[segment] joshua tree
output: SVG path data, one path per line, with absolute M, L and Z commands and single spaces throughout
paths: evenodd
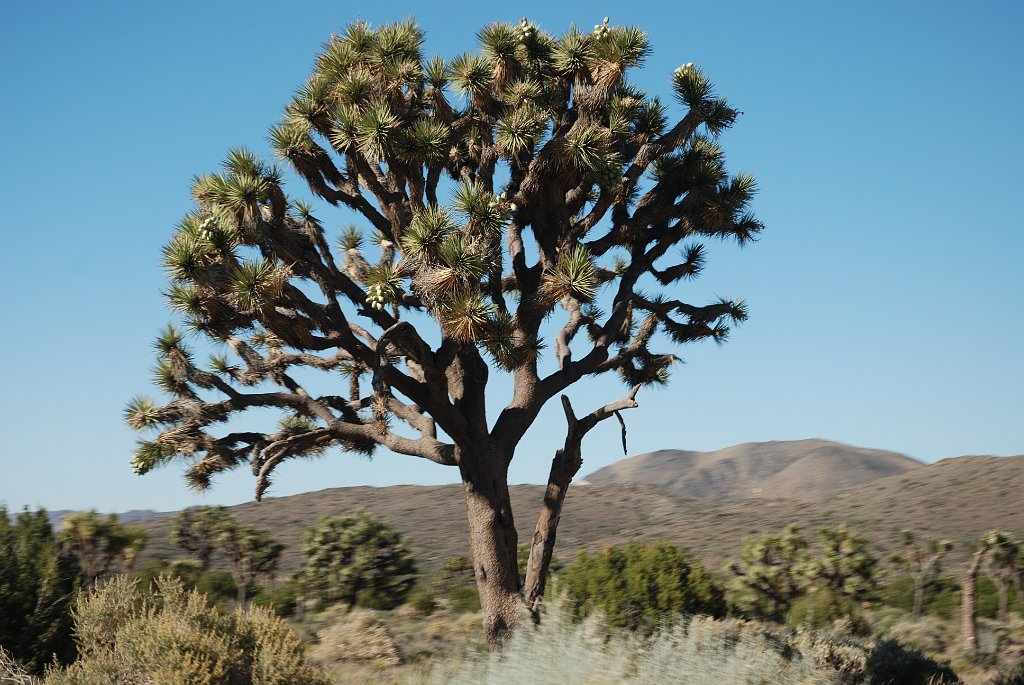
M 323 601 L 340 600 L 373 608 L 392 608 L 402 603 L 415 582 L 416 566 L 403 538 L 391 527 L 362 511 L 354 517 L 325 517 L 306 532 L 302 540 L 306 562 L 297 575 L 304 586 Z
M 1009 594 L 1010 587 L 1015 583 L 1018 571 L 1017 567 L 1020 545 L 1009 532 L 1002 531 L 993 531 L 984 539 L 983 544 L 988 548 L 988 552 L 984 559 L 983 567 L 987 576 L 992 580 L 996 587 L 998 600 L 998 619 L 1005 622 L 1008 618 Z
M 877 561 L 868 550 L 869 541 L 867 537 L 851 534 L 843 524 L 833 528 L 822 528 L 819 532 L 820 555 L 802 567 L 808 580 L 817 583 L 824 589 L 830 592 L 838 605 L 844 598 L 858 603 L 867 599 L 877 586 L 876 575 Z
M 190 330 L 225 345 L 228 352 L 201 365 L 173 326 L 158 341 L 157 383 L 171 398 L 163 405 L 141 397 L 130 402 L 125 415 L 132 428 L 160 430 L 155 439 L 140 441 L 132 466 L 141 474 L 182 454 L 190 484 L 204 489 L 219 472 L 248 462 L 256 478 L 256 499 L 268 489 L 274 469 L 287 459 L 336 447 L 365 455 L 381 447 L 458 469 L 464 485 L 472 559 L 489 643 L 519 622 L 521 608 L 516 533 L 506 476 L 517 446 L 546 403 L 586 376 L 617 372 L 632 392 L 570 424 L 566 445 L 554 458 L 526 584 L 540 592 L 565 490 L 580 466 L 579 442 L 592 424 L 635 404 L 637 387 L 667 382 L 677 345 L 707 339 L 720 342 L 747 313 L 741 301 L 726 299 L 695 305 L 680 299 L 679 281 L 699 275 L 706 255 L 701 239 L 752 241 L 763 226 L 747 209 L 756 187 L 751 175 L 728 175 L 718 138 L 738 117 L 698 66 L 683 64 L 669 78 L 680 112 L 631 84 L 626 74 L 651 52 L 644 31 L 601 23 L 590 35 L 574 29 L 557 38 L 524 19 L 518 26 L 495 22 L 478 32 L 482 50 L 447 59 L 422 55 L 423 32 L 410 20 L 374 29 L 361 21 L 326 42 L 311 74 L 269 133 L 272 147 L 322 201 L 352 211 L 366 228 L 345 228 L 336 247 L 309 204 L 285 196 L 282 172 L 244 150 L 231 150 L 222 171 L 193 181 L 194 208 L 163 250 L 171 305 L 182 313 Z M 213 432 L 212 428 L 251 408 L 269 408 L 283 414 L 277 429 Z M 489 413 L 485 390 L 494 371 L 511 374 L 514 389 L 496 417 Z M 347 375 L 347 385 L 312 385 L 310 370 Z M 553 355 L 545 360 L 545 321 L 552 321 Z
M 977 580 L 980 568 L 989 549 L 984 540 L 973 552 L 971 560 L 965 573 L 961 580 L 961 640 L 962 648 L 967 652 L 972 654 L 977 651 Z
M 217 547 L 227 560 L 231 574 L 237 589 L 237 601 L 239 606 L 244 608 L 247 602 L 248 594 L 260 576 L 273 574 L 277 567 L 283 545 L 273 540 L 265 530 L 254 528 L 231 520 L 221 525 L 217 530 Z
M 103 517 L 94 510 L 69 514 L 63 518 L 59 539 L 64 548 L 76 556 L 79 561 L 87 583 L 92 583 L 100 576 L 112 572 L 118 567 L 124 572 L 129 571 L 148 538 L 148 533 L 142 528 L 122 524 L 114 513 Z
M 770 620 L 784 621 L 793 603 L 808 583 L 803 572 L 809 561 L 808 543 L 795 524 L 790 524 L 783 533 L 762 535 L 759 539 L 744 539 L 740 559 L 728 563 L 726 568 L 738 576 L 733 584 L 740 592 L 741 600 Z
M 223 527 L 237 524 L 233 516 L 223 507 L 205 506 L 189 507 L 172 520 L 170 538 L 172 543 L 182 548 L 195 553 L 201 563 L 204 570 L 209 567 L 210 559 L 217 548 L 219 530 Z
M 906 571 L 913 578 L 914 588 L 912 615 L 914 619 L 919 619 L 922 613 L 925 591 L 936 583 L 941 572 L 941 561 L 953 547 L 953 543 L 948 540 L 925 539 L 919 541 L 911 530 L 902 531 L 902 540 L 904 547 L 904 554 L 892 557 L 896 566 Z

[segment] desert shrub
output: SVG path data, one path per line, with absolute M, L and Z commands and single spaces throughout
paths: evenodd
M 415 585 L 406 597 L 406 602 L 419 612 L 426 615 L 433 613 L 437 606 L 436 595 L 432 589 L 423 585 Z
M 432 685 L 444 683 L 455 685 L 494 685 L 585 683 L 589 685 L 703 685 L 708 684 L 839 685 L 838 676 L 829 669 L 819 668 L 796 651 L 785 637 L 766 632 L 760 625 L 736 620 L 724 621 L 698 617 L 671 626 L 643 640 L 638 633 L 611 629 L 596 613 L 577 623 L 570 609 L 553 605 L 538 627 L 529 626 L 519 629 L 506 643 L 500 653 L 470 652 L 462 659 L 440 663 L 427 675 L 413 678 L 411 682 Z
M 201 561 L 188 559 L 169 561 L 161 556 L 148 562 L 130 576 L 138 579 L 140 588 L 147 590 L 153 587 L 155 581 L 161 577 L 173 577 L 180 581 L 185 590 L 197 590 L 206 596 L 211 605 L 226 607 L 230 605 L 237 596 L 237 587 L 231 573 L 225 570 L 205 570 Z
M 282 620 L 266 609 L 255 607 L 246 612 L 224 613 L 208 604 L 207 598 L 197 591 L 186 591 L 180 580 L 164 577 L 157 580 L 151 593 L 144 592 L 136 579 L 115 577 L 79 599 L 74 612 L 75 631 L 79 646 L 79 659 L 65 670 L 54 669 L 45 676 L 44 685 L 94 685 L 114 683 L 130 685 L 323 685 L 328 681 L 322 674 L 304 663 L 301 643 Z
M 385 666 L 394 666 L 400 664 L 402 660 L 398 647 L 387 626 L 375 618 L 373 611 L 354 609 L 329 627 L 317 633 L 315 644 L 310 647 L 308 654 L 311 661 L 327 666 L 343 662 L 371 662 Z
M 867 625 L 861 617 L 857 604 L 848 597 L 836 595 L 826 590 L 821 589 L 800 597 L 794 601 L 787 618 L 787 624 L 793 627 L 801 626 L 814 629 L 822 629 L 832 627 L 837 621 L 848 620 L 852 631 L 858 633 L 864 633 L 867 629 Z
M 998 618 L 998 592 L 995 584 L 988 576 L 982 575 L 978 577 L 977 592 L 977 610 L 979 618 L 989 618 L 994 619 Z M 1010 589 L 1008 600 L 1008 611 L 1024 614 L 1024 607 L 1021 606 L 1018 595 Z
M 895 639 L 900 643 L 928 653 L 944 653 L 959 637 L 958 626 L 935 616 L 926 616 L 917 621 L 909 620 L 898 621 L 889 626 L 883 631 L 879 631 L 880 636 L 889 639 Z
M 610 547 L 597 554 L 580 553 L 575 564 L 562 574 L 562 586 L 566 592 L 571 612 L 578 619 L 594 611 L 601 611 L 611 626 L 650 632 L 666 622 L 674 621 L 679 614 L 705 614 L 715 616 L 725 615 L 726 607 L 723 590 L 704 570 L 700 563 L 686 551 L 664 542 L 646 546 L 632 542 L 624 547 Z
M 181 580 L 186 589 L 193 589 L 203 572 L 201 563 L 194 560 L 178 560 L 170 561 L 163 557 L 158 557 L 149 561 L 130 575 L 138 579 L 142 588 L 150 588 L 155 580 L 162 576 L 172 576 Z
M 17 662 L 13 658 L 3 647 L 0 647 L 0 683 L 7 685 L 33 685 L 35 681 L 33 677 Z
M 278 583 L 272 590 L 261 590 L 249 600 L 253 604 L 270 609 L 279 616 L 287 618 L 295 614 L 298 605 L 297 590 L 293 582 Z
M 480 611 L 481 606 L 478 592 L 475 587 L 461 586 L 457 586 L 448 591 L 446 597 L 449 608 L 456 613 L 474 613 Z
M 1013 666 L 1003 666 L 991 680 L 989 685 L 1024 685 L 1024 658 L 1021 658 Z
M 951 620 L 959 608 L 960 594 L 959 584 L 956 578 L 952 576 L 941 576 L 936 581 L 926 588 L 923 605 L 923 613 L 936 615 L 946 620 Z M 913 606 L 914 586 L 913 578 L 909 575 L 902 575 L 886 585 L 879 591 L 879 600 L 884 605 L 901 609 L 908 612 L 912 611 Z
M 435 575 L 433 582 L 434 589 L 440 594 L 445 595 L 454 587 L 474 585 L 472 563 L 468 556 L 460 555 L 446 557 L 443 561 L 442 570 Z
M 195 580 L 194 589 L 206 596 L 211 603 L 223 606 L 237 597 L 237 586 L 230 572 L 219 570 L 210 570 L 204 572 Z M 258 594 L 260 589 L 254 588 L 253 593 Z

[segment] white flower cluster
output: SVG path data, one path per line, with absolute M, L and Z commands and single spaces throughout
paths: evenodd
M 137 475 L 142 475 L 149 471 L 153 468 L 154 464 L 148 459 L 139 454 L 135 454 L 131 460 L 131 465 L 133 472 Z
M 695 69 L 693 62 L 689 62 L 680 66 L 676 69 L 674 73 L 677 77 L 682 76 Z
M 599 40 L 603 40 L 607 38 L 610 32 L 608 24 L 609 24 L 609 17 L 605 16 L 602 24 L 595 25 L 593 35 Z
M 390 294 L 383 284 L 377 283 L 369 286 L 367 290 L 366 300 L 369 305 L 375 309 L 382 310 L 387 302 L 391 299 Z
M 513 203 L 507 201 L 507 193 L 502 192 L 489 202 L 489 208 L 504 208 L 508 213 L 512 213 L 516 211 L 518 207 Z
M 518 29 L 521 33 L 520 40 L 521 43 L 525 43 L 536 35 L 536 25 L 529 23 L 527 19 L 524 16 L 520 21 Z
M 211 228 L 216 227 L 216 222 L 213 216 L 209 216 L 201 223 L 199 231 L 202 237 L 209 242 L 213 242 L 214 234 Z

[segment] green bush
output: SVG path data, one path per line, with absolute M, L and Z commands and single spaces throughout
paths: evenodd
M 290 582 L 278 583 L 271 591 L 262 590 L 250 599 L 250 603 L 270 609 L 279 616 L 287 618 L 295 614 L 298 605 L 297 592 L 294 583 Z
M 594 611 L 602 612 L 611 626 L 649 632 L 668 622 L 674 621 L 679 614 L 703 614 L 722 617 L 727 609 L 723 590 L 688 552 L 667 543 L 657 543 L 648 547 L 632 541 L 624 548 L 612 547 L 593 555 L 581 552 L 575 564 L 562 574 L 561 583 L 566 592 L 571 612 L 578 619 Z
M 989 685 L 1024 685 L 1024 657 L 1013 665 L 1004 667 L 1000 669 L 990 682 Z
M 474 613 L 480 611 L 481 606 L 478 591 L 475 587 L 463 586 L 458 586 L 449 590 L 446 596 L 449 607 L 454 611 L 458 613 Z
M 0 644 L 28 671 L 37 673 L 55 658 L 64 663 L 74 660 L 75 650 L 71 634 L 72 623 L 70 609 L 76 593 L 83 580 L 78 561 L 61 549 L 49 523 L 45 510 L 20 512 L 12 523 L 5 507 L 0 506 Z
M 959 609 L 960 591 L 958 580 L 952 576 L 941 576 L 931 587 L 927 588 L 924 596 L 923 613 L 938 616 L 946 620 L 951 620 Z M 902 575 L 886 585 L 879 593 L 879 600 L 884 605 L 901 609 L 907 612 L 911 612 L 913 607 L 914 587 L 913 578 L 909 575 Z
M 237 586 L 230 572 L 217 570 L 204 571 L 194 582 L 194 589 L 205 595 L 212 604 L 225 605 L 235 599 L 237 595 Z M 258 590 L 254 590 L 254 594 L 258 594 Z
M 406 597 L 406 602 L 419 612 L 426 615 L 430 615 L 436 609 L 437 605 L 436 595 L 431 588 L 423 585 L 415 585 Z
M 158 579 L 151 593 L 144 592 L 135 578 L 115 577 L 79 599 L 74 612 L 75 631 L 79 646 L 79 659 L 65 670 L 54 669 L 47 673 L 42 685 L 108 685 L 112 683 L 166 685 L 327 685 L 326 677 L 305 663 L 300 642 L 283 621 L 268 610 L 257 607 L 228 614 L 210 606 L 206 597 L 195 591 L 187 592 L 180 580 L 167 577 Z
M 787 624 L 793 627 L 801 626 L 813 629 L 820 629 L 829 628 L 836 621 L 843 619 L 851 619 L 858 629 L 865 627 L 863 621 L 859 618 L 860 614 L 858 606 L 848 597 L 837 597 L 827 590 L 821 589 L 800 597 L 795 600 L 787 617 Z
M 337 601 L 374 609 L 391 609 L 402 603 L 407 593 L 415 583 L 416 566 L 403 538 L 392 528 L 369 514 L 363 512 L 351 517 L 328 517 L 321 520 L 307 531 L 303 538 L 303 552 L 307 558 L 297 577 L 304 588 L 322 607 Z

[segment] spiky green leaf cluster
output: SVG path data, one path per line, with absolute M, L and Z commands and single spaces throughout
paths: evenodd
M 488 329 L 495 306 L 479 293 L 460 293 L 444 300 L 440 307 L 442 326 L 451 337 L 462 342 L 473 342 L 487 338 Z
M 422 259 L 437 258 L 438 252 L 446 237 L 455 232 L 458 228 L 443 206 L 439 207 L 428 206 L 414 216 L 402 238 L 402 244 L 407 254 L 414 259 Z
M 253 311 L 261 309 L 279 295 L 287 276 L 287 272 L 276 264 L 272 259 L 265 258 L 260 260 L 244 260 L 231 272 L 229 288 L 230 298 L 239 309 L 246 311 Z
M 546 274 L 543 281 L 542 289 L 548 297 L 557 301 L 563 297 L 572 297 L 582 302 L 589 302 L 594 299 L 598 284 L 597 271 L 592 257 L 586 245 L 576 245 L 563 253 L 555 268 Z
M 175 456 L 176 452 L 172 446 L 157 441 L 147 440 L 139 440 L 136 444 L 136 448 L 130 463 L 134 474 L 143 475 Z
M 161 416 L 160 407 L 150 398 L 143 396 L 137 396 L 129 402 L 124 411 L 124 417 L 127 424 L 134 430 L 141 430 L 155 427 L 161 424 Z

